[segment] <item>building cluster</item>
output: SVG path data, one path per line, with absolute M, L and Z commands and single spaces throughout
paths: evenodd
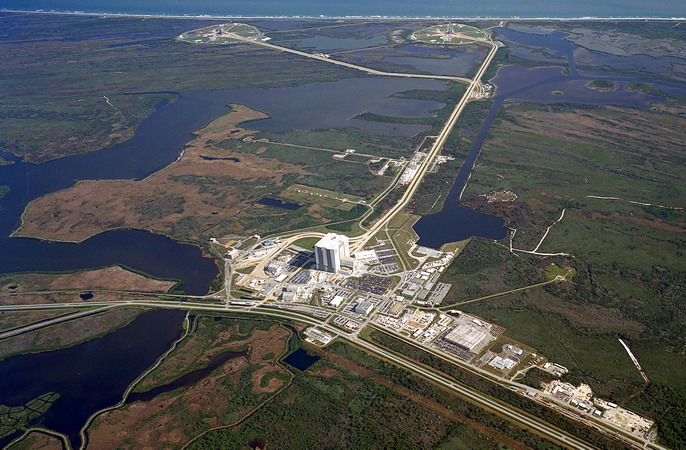
M 518 345 L 510 344 L 504 344 L 499 352 L 493 351 L 493 347 L 477 359 L 476 365 L 489 368 L 496 371 L 501 375 L 505 376 L 510 375 L 515 367 L 519 367 L 528 358 L 537 358 L 538 355 L 527 350 Z
M 398 185 L 407 185 L 414 179 L 418 172 L 421 166 L 422 162 L 427 155 L 426 153 L 417 150 L 414 154 L 411 160 L 408 162 L 406 167 L 398 181 Z
M 419 262 L 416 268 L 400 272 L 397 251 L 380 240 L 375 246 L 351 255 L 349 237 L 329 232 L 314 245 L 314 252 L 292 244 L 284 249 L 278 241 L 260 240 L 250 248 L 245 242 L 240 243 L 226 257 L 234 260 L 233 253 L 242 253 L 244 267 L 256 266 L 250 274 L 236 273 L 234 288 L 247 293 L 239 302 L 248 305 L 252 301 L 273 301 L 272 307 L 295 310 L 320 318 L 341 331 L 356 334 L 370 323 L 411 340 L 448 359 L 461 360 L 487 372 L 514 381 L 534 367 L 560 378 L 567 373 L 567 368 L 551 361 L 520 343 L 503 336 L 505 329 L 474 315 L 455 310 L 445 311 L 421 307 L 425 305 L 438 306 L 449 291 L 452 285 L 438 281 L 456 254 L 422 247 L 413 246 L 410 251 Z M 610 421 L 630 432 L 643 433 L 648 438 L 653 422 L 614 404 L 594 397 L 588 386 L 575 387 L 557 380 L 545 386 L 545 393 L 528 388 L 520 392 L 542 403 L 556 401 L 566 403 L 580 414 Z M 337 337 L 330 327 L 327 332 L 312 326 L 305 331 L 306 341 L 322 347 Z
M 452 285 L 448 283 L 438 282 L 446 267 L 451 263 L 455 256 L 454 252 L 442 252 L 432 249 L 424 247 L 415 247 L 414 252 L 425 257 L 424 261 L 415 271 L 409 271 L 405 273 L 399 290 L 402 296 L 412 300 L 417 304 L 421 305 L 436 306 L 440 304 L 449 292 Z
M 328 233 L 320 240 L 315 245 L 315 254 L 316 266 L 318 270 L 333 273 L 337 273 L 344 268 L 352 273 L 355 263 L 355 259 L 350 257 L 349 248 L 349 240 L 347 236 L 333 233 Z
M 540 369 L 551 374 L 555 376 L 560 377 L 569 372 L 569 370 L 565 367 L 556 363 L 550 362 L 546 362 Z
M 617 426 L 629 432 L 635 433 L 648 437 L 651 433 L 651 428 L 655 425 L 653 421 L 621 407 L 614 403 L 595 397 L 590 386 L 583 384 L 577 386 L 557 380 L 551 382 L 543 385 L 543 392 L 548 395 L 561 402 L 566 403 L 578 410 L 597 418 L 605 419 Z

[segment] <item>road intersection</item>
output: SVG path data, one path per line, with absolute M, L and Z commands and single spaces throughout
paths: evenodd
M 111 308 L 124 307 L 163 308 L 211 313 L 224 313 L 254 315 L 298 322 L 317 328 L 416 375 L 426 379 L 478 406 L 484 408 L 564 447 L 579 449 L 594 449 L 594 446 L 575 436 L 515 407 L 476 390 L 398 353 L 393 352 L 360 337 L 359 332 L 347 332 L 329 322 L 333 315 L 330 310 L 308 305 L 308 311 L 319 312 L 316 316 L 285 305 L 276 305 L 272 303 L 246 301 L 232 297 L 233 270 L 254 266 L 253 273 L 260 272 L 271 259 L 300 239 L 308 237 L 322 237 L 322 233 L 311 231 L 302 231 L 288 234 L 281 239 L 281 243 L 259 258 L 243 265 L 225 261 L 225 286 L 221 291 L 205 296 L 190 296 L 179 294 L 162 294 L 118 291 L 114 290 L 105 292 L 126 294 L 132 296 L 155 296 L 168 299 L 136 299 L 116 301 L 95 301 L 31 304 L 0 305 L 0 311 L 61 310 L 77 310 L 71 313 L 0 333 L 0 340 L 92 314 Z M 453 110 L 444 126 L 420 164 L 419 168 L 399 200 L 360 235 L 351 238 L 351 253 L 362 250 L 373 237 L 387 228 L 390 221 L 405 208 L 417 191 L 423 179 L 435 162 L 450 134 L 469 101 L 482 96 L 484 91 L 481 79 L 490 65 L 498 48 L 498 43 L 490 41 L 491 49 L 473 78 L 384 72 L 333 59 L 323 55 L 307 53 L 235 35 L 230 37 L 244 42 L 362 71 L 372 75 L 414 78 L 440 79 L 468 83 L 466 91 Z M 596 428 L 635 447 L 662 449 L 659 445 L 627 435 L 598 422 Z M 439 350 L 423 345 L 424 350 L 483 376 L 471 366 L 467 368 Z M 508 388 L 525 389 L 523 385 L 495 377 L 491 374 L 488 379 Z M 29 293 L 0 293 L 0 295 L 19 298 Z M 38 291 L 31 294 L 46 294 L 48 291 Z M 392 330 L 382 329 L 392 335 Z M 58 291 L 70 294 L 74 291 Z

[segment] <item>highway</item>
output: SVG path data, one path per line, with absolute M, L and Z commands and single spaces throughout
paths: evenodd
M 492 411 L 504 418 L 533 430 L 538 434 L 566 447 L 582 449 L 595 448 L 586 442 L 538 418 L 440 374 L 400 354 L 394 353 L 358 337 L 356 333 L 346 332 L 328 323 L 331 311 L 309 305 L 309 309 L 327 311 L 327 317 L 319 318 L 294 309 L 271 306 L 266 306 L 262 303 L 254 304 L 245 304 L 231 303 L 230 299 L 223 304 L 202 302 L 165 300 L 139 300 L 79 302 L 15 305 L 0 305 L 0 311 L 16 311 L 88 308 L 87 311 L 63 316 L 10 330 L 11 335 L 17 335 L 110 308 L 129 306 L 152 308 L 162 308 L 224 313 L 251 314 L 295 321 L 312 326 L 353 344 L 368 352 L 393 363 L 442 387 L 451 391 L 474 404 Z M 598 422 L 591 424 L 608 435 L 614 436 L 635 447 L 646 447 L 662 450 L 667 450 L 659 445 L 633 436 L 634 441 L 627 441 L 627 436 L 607 424 Z M 422 345 L 422 349 L 445 359 L 445 353 Z M 485 377 L 507 388 L 511 385 L 523 386 L 513 382 L 503 383 L 490 376 Z M 480 375 L 479 371 L 459 363 L 448 357 L 449 361 Z M 383 331 L 397 337 L 402 337 L 384 327 Z M 415 342 L 409 343 L 416 346 Z
M 468 102 L 475 95 L 481 95 L 483 91 L 483 85 L 481 79 L 488 68 L 498 48 L 498 44 L 494 42 L 488 42 L 492 47 L 475 75 L 472 79 L 456 77 L 384 72 L 332 59 L 325 57 L 242 37 L 234 34 L 232 38 L 248 43 L 295 54 L 306 57 L 363 71 L 373 75 L 419 78 L 446 79 L 454 81 L 467 82 L 468 86 L 464 94 L 453 110 L 429 151 L 422 161 L 417 172 L 399 201 L 379 219 L 363 234 L 350 239 L 351 245 L 350 252 L 354 253 L 361 250 L 371 238 L 381 230 L 385 228 L 392 218 L 406 207 L 419 187 L 424 177 L 433 164 L 436 156 L 439 154 Z M 324 234 L 308 232 L 303 234 L 291 235 L 281 248 L 284 249 L 293 242 L 304 237 L 322 236 Z M 266 262 L 269 257 L 265 256 L 261 260 Z M 256 267 L 252 274 L 259 273 Z M 271 253 L 270 258 L 275 255 Z
M 206 296 L 171 295 L 155 293 L 127 292 L 133 295 L 167 297 L 178 297 L 178 300 L 143 299 L 113 301 L 74 302 L 18 305 L 0 305 L 0 311 L 14 311 L 76 309 L 89 309 L 13 329 L 0 334 L 0 339 L 8 338 L 112 308 L 132 306 L 150 308 L 163 308 L 221 313 L 251 314 L 300 322 L 317 328 L 361 348 L 365 351 L 432 382 L 474 404 L 524 427 L 562 446 L 577 449 L 595 449 L 589 443 L 536 417 L 441 374 L 402 355 L 393 352 L 358 337 L 356 333 L 348 333 L 328 323 L 331 311 L 327 310 L 327 317 L 319 318 L 297 310 L 259 304 L 239 304 L 231 298 L 232 270 L 255 265 L 252 275 L 262 276 L 265 264 L 298 239 L 305 237 L 322 237 L 322 232 L 304 232 L 284 238 L 281 244 L 272 248 L 260 258 L 244 259 L 234 267 L 227 261 L 225 267 L 226 285 L 222 291 Z M 441 79 L 469 83 L 466 91 L 455 107 L 399 201 L 361 235 L 351 239 L 351 254 L 359 251 L 380 231 L 386 228 L 393 217 L 404 209 L 416 193 L 424 177 L 433 164 L 469 101 L 482 93 L 483 87 L 481 79 L 491 63 L 498 48 L 497 42 L 489 42 L 492 47 L 473 79 L 458 77 L 384 72 L 333 59 L 234 35 L 233 38 L 248 43 L 362 71 L 373 75 L 412 78 Z M 214 303 L 184 300 L 189 298 L 196 300 L 219 300 L 223 303 Z M 609 434 L 616 434 L 615 430 L 602 428 Z M 307 305 L 313 310 L 324 309 Z M 34 294 L 44 294 L 48 291 L 39 291 Z M 648 444 L 653 448 L 661 448 L 654 444 Z M 12 296 L 17 294 L 0 294 L 4 296 Z
M 153 300 L 132 300 L 126 301 L 53 303 L 49 304 L 17 305 L 0 305 L 0 311 L 15 311 L 94 307 L 107 308 L 131 306 L 229 313 L 250 314 L 292 320 L 311 325 L 360 347 L 370 353 L 389 361 L 446 389 L 453 392 L 472 403 L 492 411 L 505 418 L 532 430 L 538 434 L 566 447 L 580 449 L 593 449 L 594 447 L 582 440 L 540 419 L 469 387 L 463 385 L 435 372 L 428 368 L 402 356 L 388 351 L 371 343 L 358 338 L 353 334 L 343 332 L 322 320 L 297 311 L 256 305 L 208 304 L 209 303 Z M 29 327 L 24 327 L 24 331 L 30 331 Z M 58 323 L 60 318 L 56 318 L 54 323 Z
M 29 325 L 17 327 L 5 332 L 0 333 L 0 340 L 28 332 L 36 330 L 60 323 L 100 312 L 114 307 L 118 305 L 107 305 L 95 309 L 91 309 L 84 311 L 80 311 L 76 313 L 61 316 L 54 318 L 33 323 Z M 89 306 L 84 304 L 80 307 Z

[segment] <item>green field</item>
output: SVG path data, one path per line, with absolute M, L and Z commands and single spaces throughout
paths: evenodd
M 685 343 L 686 264 L 681 253 L 686 244 L 684 210 L 686 194 L 686 159 L 676 143 L 685 139 L 686 122 L 675 103 L 663 112 L 610 107 L 505 103 L 495 120 L 463 198 L 466 205 L 504 217 L 516 231 L 513 247 L 532 251 L 545 231 L 566 208 L 564 218 L 552 228 L 538 251 L 570 253 L 573 257 L 542 258 L 523 254 L 512 255 L 505 246 L 473 240 L 445 275 L 459 281 L 447 301 L 458 300 L 546 279 L 545 268 L 552 262 L 578 271 L 572 281 L 463 306 L 467 310 L 507 327 L 510 336 L 536 347 L 556 361 L 571 368 L 570 381 L 590 383 L 596 392 L 657 418 L 659 431 L 672 445 L 678 424 L 685 414 L 679 399 L 686 395 L 686 384 L 673 374 L 686 372 Z M 630 344 L 653 384 L 645 392 L 640 376 L 616 338 L 621 337 Z M 518 194 L 516 201 L 487 203 L 482 195 L 506 189 Z M 666 389 L 673 393 L 656 400 L 649 391 Z M 614 197 L 619 199 L 592 198 L 587 196 Z M 661 206 L 647 206 L 631 202 L 648 203 Z
M 31 423 L 46 412 L 55 401 L 59 399 L 60 395 L 53 392 L 49 392 L 39 396 L 25 404 L 20 406 L 14 405 L 10 406 L 0 405 L 0 438 L 6 437 L 15 432 L 31 427 Z
M 310 202 L 315 203 L 321 206 L 350 211 L 355 205 L 363 200 L 361 197 L 339 193 L 323 189 L 297 184 L 293 184 L 279 194 L 285 198 L 297 202 Z

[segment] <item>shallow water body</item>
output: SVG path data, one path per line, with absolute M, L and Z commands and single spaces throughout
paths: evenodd
M 577 71 L 574 54 L 578 47 L 565 39 L 566 34 L 557 32 L 542 34 L 540 29 L 536 34 L 497 28 L 496 33 L 508 41 L 529 47 L 541 48 L 563 59 L 564 65 L 531 68 L 515 65 L 506 66 L 500 69 L 492 82 L 496 87 L 493 104 L 474 141 L 464 164 L 458 174 L 440 212 L 422 217 L 413 227 L 420 238 L 417 244 L 438 249 L 446 243 L 458 241 L 474 236 L 497 240 L 505 238 L 508 232 L 501 218 L 471 210 L 460 205 L 460 197 L 492 123 L 502 103 L 509 100 L 539 103 L 571 103 L 605 105 L 617 105 L 643 108 L 663 98 L 625 89 L 629 81 L 651 81 L 616 76 L 610 78 L 618 82 L 617 89 L 610 91 L 600 91 L 587 87 L 588 83 L 597 78 L 585 76 Z M 658 87 L 673 95 L 686 95 L 686 86 L 677 84 L 652 81 Z
M 25 163 L 10 155 L 5 155 L 15 163 L 0 167 L 0 180 L 11 189 L 0 201 L 0 273 L 43 270 L 52 271 L 73 270 L 117 264 L 122 264 L 159 277 L 181 279 L 186 293 L 205 294 L 218 269 L 211 259 L 203 256 L 199 248 L 191 245 L 178 243 L 166 237 L 139 230 L 118 230 L 101 233 L 79 244 L 50 242 L 27 238 L 8 238 L 30 200 L 72 186 L 79 180 L 142 179 L 176 160 L 182 147 L 193 138 L 192 132 L 202 127 L 214 118 L 228 112 L 228 103 L 242 103 L 267 113 L 271 118 L 249 123 L 246 127 L 258 130 L 281 131 L 306 128 L 318 129 L 356 127 L 382 135 L 411 136 L 425 129 L 424 125 L 371 122 L 353 118 L 366 111 L 401 117 L 432 117 L 430 111 L 440 108 L 443 104 L 431 101 L 393 98 L 391 94 L 412 89 L 444 90 L 446 86 L 438 81 L 379 77 L 368 77 L 274 89 L 240 89 L 179 94 L 173 103 L 161 102 L 151 117 L 142 122 L 133 138 L 121 144 L 92 153 L 59 159 L 42 164 Z
M 80 440 L 79 431 L 89 416 L 96 411 L 120 401 L 125 389 L 168 348 L 181 332 L 180 325 L 185 313 L 171 310 L 154 310 L 142 314 L 126 326 L 104 336 L 69 348 L 33 354 L 19 355 L 0 361 L 0 404 L 12 406 L 23 405 L 38 396 L 50 392 L 58 392 L 60 397 L 40 419 L 41 426 L 67 434 L 76 449 Z M 0 446 L 7 444 L 0 438 Z

